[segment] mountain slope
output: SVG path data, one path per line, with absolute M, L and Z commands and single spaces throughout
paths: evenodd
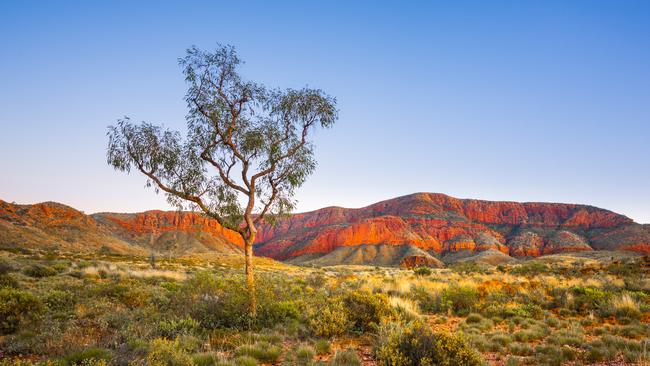
M 0 247 L 13 248 L 59 249 L 84 252 L 95 252 L 101 250 L 125 254 L 146 254 L 145 250 L 132 245 L 115 237 L 107 230 L 89 216 L 68 206 L 52 202 L 48 202 L 31 205 L 17 205 L 0 200 Z
M 94 219 L 102 224 L 115 236 L 134 245 L 150 248 L 160 252 L 185 253 L 215 252 L 225 254 L 234 254 L 242 252 L 243 242 L 240 236 L 235 232 L 223 228 L 217 221 L 195 212 L 161 211 L 147 211 L 142 213 L 132 214 L 110 213 L 99 213 L 91 215 Z
M 0 248 L 23 248 L 54 249 L 84 252 L 106 251 L 115 253 L 145 255 L 151 252 L 169 255 L 182 255 L 190 253 L 199 253 L 238 254 L 242 253 L 242 241 L 236 233 L 221 227 L 216 221 L 194 212 L 177 212 L 151 211 L 135 214 L 103 213 L 87 215 L 70 207 L 58 203 L 48 202 L 31 205 L 21 205 L 0 201 Z
M 294 215 L 273 227 L 265 227 L 260 230 L 255 253 L 283 260 L 309 255 L 313 257 L 329 253 L 341 247 L 350 247 L 362 245 L 407 245 L 416 247 L 434 254 L 442 254 L 463 251 L 475 251 L 496 250 L 512 256 L 533 256 L 570 251 L 580 251 L 598 249 L 622 249 L 650 253 L 650 231 L 625 216 L 591 206 L 570 204 L 498 202 L 454 198 L 446 195 L 433 193 L 418 193 L 384 201 L 360 209 L 349 209 L 334 207 Z
M 497 202 L 455 198 L 436 193 L 419 193 L 379 202 L 363 208 L 353 209 L 330 207 L 306 213 L 299 213 L 282 220 L 275 226 L 263 225 L 259 228 L 255 250 L 257 255 L 295 262 L 318 264 L 365 264 L 410 266 L 419 264 L 440 265 L 437 258 L 487 258 L 491 261 L 508 261 L 510 257 L 533 257 L 556 253 L 601 250 L 625 250 L 650 254 L 650 225 L 641 225 L 622 215 L 592 206 L 570 204 Z M 181 255 L 192 253 L 240 254 L 243 245 L 239 235 L 220 226 L 216 221 L 194 212 L 154 211 L 133 214 L 115 213 L 100 213 L 88 215 L 67 206 L 50 202 L 31 205 L 12 204 L 0 200 L 0 247 L 54 248 L 91 252 L 101 250 L 119 253 Z M 487 251 L 483 256 L 473 256 Z

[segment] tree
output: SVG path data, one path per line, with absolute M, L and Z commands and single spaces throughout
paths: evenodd
M 188 85 L 186 100 L 189 111 L 187 118 L 187 136 L 183 139 L 180 133 L 145 122 L 134 125 L 127 116 L 108 128 L 108 140 L 107 163 L 117 170 L 129 173 L 134 168 L 147 176 L 147 185 L 165 193 L 169 202 L 179 209 L 199 210 L 225 227 L 240 234 L 244 243 L 246 280 L 250 298 L 250 315 L 256 316 L 255 282 L 253 268 L 253 246 L 257 233 L 256 227 L 262 222 L 273 223 L 276 218 L 291 211 L 296 203 L 292 198 L 296 188 L 300 187 L 315 168 L 313 145 L 309 138 L 311 130 L 319 126 L 325 128 L 332 126 L 337 119 L 336 99 L 317 89 L 270 89 L 260 84 L 242 79 L 237 70 L 242 63 L 233 46 L 219 46 L 214 53 L 206 52 L 193 47 L 187 50 L 186 56 L 179 61 Z

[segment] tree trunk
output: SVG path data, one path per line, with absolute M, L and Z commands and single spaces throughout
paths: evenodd
M 245 240 L 245 270 L 246 276 L 247 288 L 249 295 L 249 314 L 252 318 L 256 316 L 257 306 L 257 301 L 255 287 L 255 283 L 253 261 L 253 245 L 255 238 L 255 234 L 252 234 L 249 238 Z

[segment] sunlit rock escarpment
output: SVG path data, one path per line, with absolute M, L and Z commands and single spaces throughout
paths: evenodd
M 622 215 L 592 206 L 571 204 L 499 202 L 456 198 L 436 193 L 417 193 L 380 202 L 366 207 L 354 209 L 329 207 L 310 212 L 294 214 L 273 226 L 261 224 L 255 247 L 256 254 L 280 260 L 318 265 L 349 264 L 366 264 L 410 267 L 421 264 L 441 267 L 442 261 L 475 258 L 491 262 L 505 262 L 511 257 L 536 257 L 541 255 L 568 252 L 602 250 L 622 250 L 650 254 L 650 225 L 641 225 Z M 100 250 L 128 254 L 158 253 L 172 255 L 211 252 L 223 254 L 241 254 L 242 242 L 237 233 L 222 227 L 214 220 L 195 212 L 157 211 L 130 214 L 118 213 L 100 213 L 88 215 L 67 206 L 50 202 L 31 205 L 21 205 L 0 201 L 0 247 L 21 248 L 59 249 L 91 252 Z
M 255 251 L 259 254 L 282 260 L 309 255 L 310 262 L 318 255 L 324 255 L 342 247 L 378 245 L 413 246 L 439 257 L 458 252 L 479 252 L 495 250 L 514 257 L 533 257 L 548 254 L 599 249 L 636 251 L 650 254 L 650 228 L 646 225 L 637 224 L 625 216 L 606 210 L 590 206 L 571 204 L 499 202 L 454 198 L 443 194 L 431 193 L 418 193 L 384 201 L 359 209 L 332 207 L 294 215 L 274 227 L 263 227 Z

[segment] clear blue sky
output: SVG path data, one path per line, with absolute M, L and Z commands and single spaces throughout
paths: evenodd
M 650 1 L 482 1 L 404 2 L 368 1 L 277 2 L 50 1 L 0 1 L 0 199 L 25 203 L 54 200 L 88 211 L 134 211 L 167 207 L 163 198 L 144 188 L 143 177 L 115 172 L 105 164 L 106 127 L 124 115 L 181 129 L 185 127 L 184 81 L 176 61 L 191 44 L 211 49 L 217 42 L 234 44 L 245 61 L 244 76 L 277 87 L 318 86 L 338 98 L 341 118 L 335 128 L 316 134 L 318 169 L 297 195 L 301 211 L 332 205 L 357 207 L 395 196 L 421 191 L 441 192 L 462 198 L 583 203 L 611 209 L 641 222 L 650 222 Z

